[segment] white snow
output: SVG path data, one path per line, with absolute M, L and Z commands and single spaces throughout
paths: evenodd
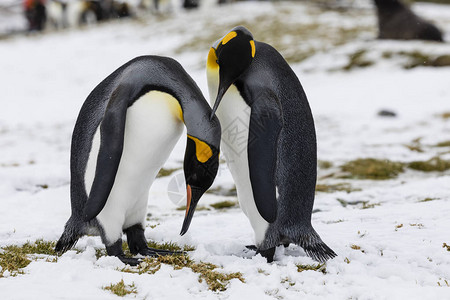
M 315 264 L 299 247 L 278 248 L 273 263 L 269 264 L 261 257 L 245 251 L 244 245 L 253 244 L 253 233 L 247 219 L 239 209 L 197 211 L 187 235 L 179 236 L 184 214 L 167 197 L 167 186 L 172 177 L 156 179 L 150 191 L 148 210 L 151 216 L 146 232 L 146 238 L 158 241 L 193 245 L 197 249 L 189 254 L 196 261 L 210 262 L 221 266 L 224 272 L 242 272 L 245 284 L 234 278 L 225 292 L 213 292 L 189 269 L 175 270 L 166 264 L 156 273 L 139 275 L 117 271 L 125 265 L 112 256 L 96 259 L 95 249 L 104 247 L 98 237 L 83 237 L 76 246 L 81 252 L 70 250 L 53 263 L 41 258 L 30 263 L 21 275 L 9 276 L 6 270 L 0 278 L 0 299 L 117 299 L 115 295 L 101 288 L 124 279 L 126 284 L 135 283 L 138 293 L 126 296 L 146 299 L 450 299 L 450 255 L 442 243 L 450 244 L 450 172 L 430 173 L 408 170 L 397 178 L 385 181 L 321 179 L 322 183 L 346 182 L 362 191 L 351 192 L 317 193 L 313 225 L 322 238 L 339 256 L 326 263 L 326 274 L 313 271 L 297 272 L 296 264 Z M 218 7 L 210 5 L 197 11 L 179 12 L 171 16 L 149 16 L 146 21 L 123 20 L 91 27 L 0 40 L 0 80 L 1 84 L 0 137 L 0 247 L 21 244 L 39 239 L 54 241 L 58 239 L 70 214 L 69 184 L 70 180 L 69 165 L 71 132 L 80 108 L 87 95 L 100 81 L 125 62 L 139 55 L 152 54 L 170 56 L 178 60 L 194 78 L 207 98 L 205 63 L 209 45 L 235 25 L 258 22 L 267 27 L 277 18 L 284 18 L 290 27 L 316 22 L 338 29 L 376 25 L 372 6 L 361 0 L 356 13 L 333 11 L 324 13 L 317 21 L 311 13 L 318 9 L 306 2 L 285 3 L 247 2 Z M 428 159 L 440 154 L 442 158 L 450 159 L 450 148 L 431 147 L 437 143 L 450 140 L 450 121 L 437 116 L 450 110 L 450 68 L 419 67 L 408 70 L 402 68 L 403 58 L 382 59 L 382 53 L 388 51 L 420 51 L 430 54 L 450 54 L 450 45 L 446 43 L 377 41 L 375 28 L 363 32 L 339 46 L 334 46 L 324 36 L 318 39 L 306 36 L 304 41 L 288 35 L 285 40 L 299 49 L 306 44 L 319 51 L 314 56 L 300 63 L 292 64 L 307 94 L 315 118 L 318 141 L 318 159 L 332 162 L 335 167 L 354 158 L 373 157 L 405 162 Z M 450 5 L 418 4 L 413 9 L 439 25 L 450 40 Z M 342 71 L 350 55 L 360 49 L 367 49 L 366 57 L 376 61 L 371 67 Z M 182 137 L 167 162 L 166 167 L 181 167 L 186 139 Z M 213 186 L 231 187 L 234 183 L 224 163 Z M 206 194 L 198 205 L 205 205 L 235 198 Z M 368 209 L 361 209 L 361 205 L 342 206 L 336 199 L 380 204 Z M 423 152 L 414 152 L 404 146 L 421 137 Z M 376 113 L 382 109 L 396 111 L 397 118 L 381 118 Z M 202 42 L 198 47 L 188 47 L 186 43 L 198 36 Z M 331 170 L 319 170 L 319 178 L 327 173 Z M 351 249 L 352 245 L 361 246 L 360 250 Z M 435 200 L 421 203 L 427 197 Z

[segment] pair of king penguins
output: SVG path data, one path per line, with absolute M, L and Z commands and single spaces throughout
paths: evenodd
M 82 106 L 73 131 L 71 150 L 71 184 L 70 188 L 72 213 L 56 246 L 56 252 L 63 252 L 71 248 L 85 234 L 99 234 L 109 255 L 116 256 L 125 263 L 136 266 L 138 259 L 125 256 L 122 249 L 122 233 L 126 234 L 130 252 L 147 256 L 167 255 L 175 252 L 149 248 L 144 234 L 148 194 L 151 185 L 182 133 L 184 124 L 187 130 L 187 142 L 184 160 L 184 169 L 187 191 L 187 205 L 181 235 L 187 232 L 199 199 L 212 184 L 217 173 L 221 135 L 223 140 L 222 147 L 236 185 L 240 206 L 249 219 L 255 233 L 256 250 L 271 262 L 277 245 L 299 244 L 313 259 L 324 261 L 337 255 L 320 238 L 311 225 L 311 218 L 316 178 L 316 145 L 314 125 L 310 109 L 302 87 L 295 74 L 277 51 L 267 44 L 254 41 L 251 32 L 240 25 L 216 42 L 209 52 L 207 62 L 207 78 L 211 97 L 217 96 L 212 110 L 194 81 L 178 63 L 171 58 L 156 56 L 144 56 L 133 59 L 112 73 L 91 92 Z M 245 124 L 245 152 L 235 152 L 238 140 L 229 140 L 226 130 L 237 119 Z

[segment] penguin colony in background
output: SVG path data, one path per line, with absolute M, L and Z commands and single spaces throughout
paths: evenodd
M 70 188 L 72 213 L 56 246 L 56 252 L 63 252 L 71 248 L 82 235 L 99 233 L 109 255 L 116 256 L 125 263 L 135 265 L 139 263 L 138 259 L 125 257 L 122 248 L 122 233 L 126 232 L 130 253 L 151 256 L 173 254 L 173 252 L 148 248 L 144 232 L 149 190 L 158 172 L 168 157 L 183 132 L 183 122 L 187 130 L 187 143 L 184 161 L 184 170 L 187 189 L 187 201 L 185 217 L 181 232 L 182 236 L 187 231 L 199 199 L 212 184 L 217 172 L 221 129 L 217 117 L 211 118 L 211 109 L 193 80 L 177 62 L 170 58 L 154 56 L 143 56 L 134 59 L 119 68 L 100 83 L 88 96 L 81 109 L 73 131 L 71 150 L 71 184 Z
M 414 14 L 414 12 L 400 1 L 398 0 L 374 0 L 377 10 L 379 34 L 379 39 L 396 39 L 409 40 L 414 39 L 438 41 L 442 42 L 443 40 L 442 33 L 436 26 Z
M 228 166 L 235 182 L 240 206 L 248 218 L 254 231 L 256 244 L 253 248 L 272 262 L 276 246 L 293 243 L 301 246 L 309 256 L 318 261 L 325 261 L 337 255 L 324 243 L 311 225 L 311 216 L 315 194 L 316 178 L 316 138 L 313 118 L 306 96 L 298 79 L 283 57 L 270 45 L 254 40 L 252 35 L 245 27 L 237 26 L 213 45 L 209 52 L 207 60 L 207 76 L 210 95 L 210 100 L 215 99 L 213 115 L 216 111 L 222 127 L 222 149 L 227 159 Z M 234 136 L 237 131 L 240 136 Z

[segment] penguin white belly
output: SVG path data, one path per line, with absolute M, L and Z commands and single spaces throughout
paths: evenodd
M 149 190 L 158 172 L 171 153 L 183 130 L 183 124 L 179 102 L 169 94 L 157 91 L 151 91 L 135 101 L 133 105 L 128 108 L 126 117 L 123 152 L 113 186 L 105 206 L 96 218 L 102 226 L 106 237 L 109 243 L 115 242 L 122 235 L 122 230 L 137 224 L 143 224 L 145 219 Z M 100 132 L 99 127 L 94 137 L 85 177 L 86 190 L 89 194 L 94 178 L 98 152 L 100 147 Z
M 236 87 L 232 85 L 225 94 L 216 113 L 221 123 L 222 133 L 222 148 L 226 158 L 228 166 L 235 182 L 240 206 L 243 211 L 249 219 L 252 227 L 255 233 L 255 244 L 258 246 L 264 239 L 268 224 L 261 216 L 258 211 L 255 203 L 249 174 L 248 151 L 247 151 L 249 131 L 251 109 L 244 101 Z

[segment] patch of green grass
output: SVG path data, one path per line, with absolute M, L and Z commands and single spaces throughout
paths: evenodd
M 194 272 L 199 273 L 200 280 L 205 280 L 210 290 L 215 291 L 225 291 L 230 280 L 234 279 L 238 279 L 242 282 L 245 282 L 241 272 L 225 273 L 219 272 L 214 270 L 219 267 L 209 263 L 204 263 L 200 263 L 192 264 L 191 268 Z
M 236 207 L 238 203 L 234 201 L 223 201 L 215 203 L 209 205 L 215 209 L 225 209 L 229 208 Z
M 8 270 L 12 276 L 16 276 L 17 274 L 21 274 L 24 272 L 20 270 L 24 268 L 32 261 L 26 257 L 27 255 L 19 251 L 15 251 L 7 250 L 0 254 L 0 265 L 1 269 L 0 274 L 0 278 L 3 277 L 3 273 Z
M 344 177 L 356 179 L 365 179 L 382 180 L 394 178 L 400 173 L 404 171 L 403 163 L 394 162 L 387 160 L 376 159 L 370 158 L 363 158 L 350 161 L 341 166 L 341 170 L 345 172 L 349 173 L 349 175 Z
M 431 67 L 441 67 L 450 66 L 450 55 L 447 54 L 443 55 L 434 56 L 417 50 L 413 51 L 403 51 L 397 52 L 387 51 L 383 52 L 382 57 L 386 59 L 390 59 L 395 56 L 405 57 L 408 61 L 403 64 L 403 68 L 408 69 L 416 68 L 420 66 Z
M 403 66 L 406 69 L 411 69 L 420 66 L 437 67 L 450 66 L 450 55 L 442 55 L 435 57 L 433 57 L 427 54 L 423 53 L 419 51 L 407 52 L 399 52 L 400 55 L 405 56 L 409 58 L 409 62 Z
M 217 271 L 216 270 L 219 266 L 209 263 L 202 262 L 198 263 L 194 262 L 188 255 L 170 255 L 168 256 L 160 256 L 156 258 L 144 258 L 143 262 L 136 268 L 131 268 L 127 267 L 121 270 L 122 272 L 126 272 L 142 274 L 146 273 L 150 274 L 154 274 L 161 268 L 161 264 L 171 265 L 176 270 L 184 268 L 190 268 L 195 273 L 199 273 L 199 282 L 205 281 L 211 291 L 225 291 L 230 280 L 234 279 L 238 279 L 242 282 L 245 282 L 241 272 L 225 273 Z
M 170 175 L 174 172 L 181 169 L 182 168 L 171 168 L 165 169 L 167 168 L 161 168 L 156 177 L 156 178 L 165 177 Z
M 333 165 L 333 163 L 329 161 L 322 160 L 318 160 L 317 164 L 320 169 L 328 169 L 332 167 Z
M 354 52 L 355 53 L 349 55 L 349 62 L 343 68 L 343 70 L 349 71 L 355 68 L 363 68 L 368 67 L 374 64 L 374 62 L 369 60 L 364 57 L 367 51 L 366 49 L 361 49 Z
M 110 286 L 104 287 L 103 288 L 104 290 L 108 290 L 115 294 L 116 295 L 122 297 L 132 293 L 136 294 L 137 292 L 136 286 L 135 286 L 133 282 L 131 285 L 126 285 L 122 279 L 121 281 L 115 284 L 110 284 Z
M 431 198 L 427 197 L 427 198 L 422 199 L 417 202 L 429 202 L 434 200 L 438 200 L 440 198 Z
M 6 246 L 2 248 L 0 255 L 0 265 L 2 270 L 0 272 L 0 277 L 2 277 L 5 271 L 9 271 L 12 276 L 24 273 L 20 270 L 24 268 L 31 262 L 31 260 L 28 255 L 37 254 L 49 255 L 57 257 L 54 250 L 55 242 L 51 242 L 40 240 L 33 242 L 28 242 L 21 246 L 13 245 Z
M 435 147 L 450 147 L 450 141 L 445 141 L 441 142 L 435 145 Z
M 323 272 L 321 273 L 326 274 L 326 266 L 324 262 L 323 264 L 311 265 L 300 264 L 296 264 L 297 270 L 298 272 L 309 271 L 309 270 Z
M 450 169 L 450 160 L 444 160 L 439 157 L 434 157 L 426 161 L 414 161 L 409 163 L 408 166 L 410 168 L 418 171 L 429 172 L 437 171 L 441 172 Z
M 336 184 L 317 184 L 316 187 L 316 192 L 334 193 L 335 192 L 340 191 L 344 191 L 348 193 L 349 193 L 357 191 L 361 191 L 361 189 L 352 188 L 350 184 L 346 183 L 340 183 Z
M 205 206 L 197 206 L 196 209 L 196 211 L 207 211 L 211 209 Z M 187 210 L 186 209 L 186 206 L 179 206 L 181 207 L 177 207 L 176 210 L 183 211 Z
M 233 197 L 237 196 L 236 186 L 231 187 L 233 188 L 227 189 L 221 186 L 215 187 L 217 188 L 207 190 L 206 193 L 210 194 L 219 195 L 217 196 Z
M 153 241 L 148 241 L 147 243 L 150 248 L 158 249 L 162 250 L 177 251 L 194 251 L 195 249 L 195 247 L 191 245 L 186 245 L 180 246 L 177 244 L 172 242 L 168 242 L 160 243 Z
M 360 208 L 365 209 L 370 209 L 376 207 L 374 206 L 379 206 L 382 204 L 378 203 L 368 203 L 368 201 L 364 201 L 362 207 Z

